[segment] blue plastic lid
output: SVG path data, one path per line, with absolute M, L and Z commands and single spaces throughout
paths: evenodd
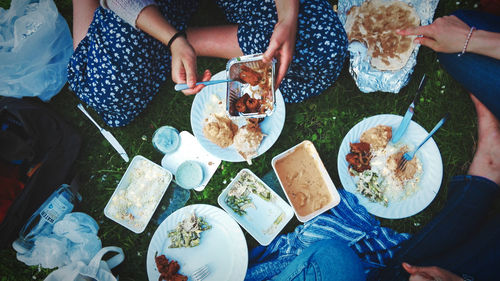
M 176 183 L 182 187 L 186 189 L 191 189 L 196 187 L 200 185 L 203 181 L 203 169 L 199 162 L 188 160 L 182 163 L 177 169 L 175 176 Z
M 163 126 L 158 128 L 153 135 L 152 142 L 154 147 L 161 152 L 165 154 L 171 153 L 175 151 L 179 147 L 180 143 L 180 138 L 178 130 L 176 128 L 169 126 Z

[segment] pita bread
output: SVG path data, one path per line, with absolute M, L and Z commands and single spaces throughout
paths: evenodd
M 345 27 L 348 37 L 349 42 L 358 41 L 366 45 L 371 59 L 370 63 L 374 67 L 380 70 L 397 70 L 402 68 L 407 62 L 416 45 L 412 42 L 416 36 L 402 36 L 396 33 L 396 29 L 405 29 L 414 26 L 420 26 L 420 19 L 415 9 L 408 4 L 401 1 L 392 1 L 372 0 L 364 2 L 361 6 L 353 6 L 347 13 L 347 18 Z

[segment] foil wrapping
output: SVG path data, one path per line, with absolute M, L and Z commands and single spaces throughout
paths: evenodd
M 358 87 L 361 91 L 366 93 L 378 91 L 397 93 L 408 83 L 411 74 L 415 65 L 418 52 L 420 45 L 416 46 L 405 66 L 399 70 L 395 71 L 382 71 L 375 68 L 370 64 L 370 59 L 367 55 L 367 49 L 365 45 L 356 41 L 349 43 L 348 49 L 350 53 L 350 63 L 349 70 Z M 427 25 L 432 23 L 435 10 L 439 0 L 427 0 L 423 1 L 417 0 L 400 0 L 411 5 L 416 9 L 421 21 L 421 25 Z M 339 0 L 338 7 L 338 15 L 341 22 L 345 26 L 348 12 L 352 6 L 359 6 L 365 1 L 361 0 Z

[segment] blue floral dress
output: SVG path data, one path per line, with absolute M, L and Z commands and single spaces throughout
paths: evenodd
M 85 38 L 80 42 L 71 59 L 68 68 L 68 80 L 71 88 L 82 101 L 94 108 L 109 126 L 114 127 L 127 125 L 143 110 L 159 90 L 160 85 L 170 77 L 171 56 L 165 45 L 143 32 L 129 25 L 110 10 L 99 7 L 96 11 Z M 280 86 L 285 102 L 290 103 L 300 102 L 309 97 L 318 95 L 334 83 L 340 72 L 347 53 L 347 36 L 335 12 L 327 0 L 301 0 L 298 21 L 298 28 L 294 57 L 287 73 Z M 248 54 L 262 53 L 266 50 L 277 20 L 277 15 L 274 0 L 229 1 L 217 0 L 217 4 L 223 9 L 228 21 L 238 25 L 238 41 L 243 53 Z M 188 20 L 197 10 L 198 0 L 168 0 L 157 1 L 160 9 L 169 22 L 178 30 L 186 29 Z

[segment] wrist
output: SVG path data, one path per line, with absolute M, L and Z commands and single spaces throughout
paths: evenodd
M 176 41 L 180 41 L 180 37 L 187 38 L 186 32 L 183 30 L 176 32 L 169 40 L 167 44 L 167 49 L 171 50 L 172 44 Z
M 500 60 L 500 33 L 496 33 L 483 30 L 476 30 L 472 35 L 467 50 L 468 52 L 475 53 L 492 57 Z
M 299 2 L 298 0 L 286 1 L 280 1 L 276 0 L 276 6 L 278 17 L 278 22 L 286 24 L 295 24 L 297 20 L 299 11 Z

